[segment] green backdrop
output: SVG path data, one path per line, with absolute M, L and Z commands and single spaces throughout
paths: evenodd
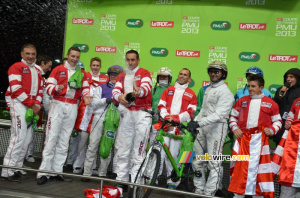
M 124 56 L 126 51 L 133 48 L 140 52 L 140 66 L 147 69 L 155 75 L 160 67 L 167 66 L 173 70 L 173 83 L 181 68 L 186 67 L 192 70 L 192 77 L 195 83 L 192 88 L 197 94 L 204 81 L 210 81 L 205 69 L 212 60 L 221 60 L 227 63 L 229 72 L 227 80 L 229 87 L 233 93 L 245 83 L 244 75 L 247 68 L 254 65 L 263 68 L 267 88 L 272 84 L 283 84 L 283 75 L 289 68 L 298 67 L 298 58 L 300 51 L 300 42 L 298 29 L 298 20 L 300 16 L 300 1 L 296 0 L 133 0 L 129 1 L 123 0 L 69 0 L 66 28 L 65 47 L 65 54 L 67 49 L 75 44 L 82 48 L 81 60 L 89 72 L 89 60 L 96 55 L 102 59 L 102 72 L 106 72 L 109 66 L 117 64 L 125 66 Z
M 125 52 L 130 49 L 136 49 L 140 54 L 140 66 L 149 70 L 154 77 L 160 67 L 168 67 L 173 71 L 173 83 L 182 67 L 186 67 L 191 70 L 193 79 L 192 88 L 197 94 L 200 87 L 209 80 L 206 70 L 207 65 L 214 60 L 220 60 L 226 63 L 229 71 L 227 80 L 229 88 L 234 93 L 246 83 L 245 72 L 250 66 L 257 66 L 263 69 L 267 89 L 271 85 L 270 91 L 275 92 L 277 85 L 283 84 L 283 75 L 290 68 L 299 67 L 298 58 L 300 51 L 300 44 L 298 22 L 300 15 L 300 1 L 296 0 L 133 0 L 129 1 L 123 0 L 69 0 L 66 26 L 65 47 L 65 55 L 68 48 L 74 45 L 82 49 L 81 60 L 89 72 L 89 62 L 91 58 L 97 56 L 101 58 L 102 62 L 101 72 L 106 72 L 109 66 L 117 64 L 125 67 Z M 153 84 L 157 79 L 153 78 Z

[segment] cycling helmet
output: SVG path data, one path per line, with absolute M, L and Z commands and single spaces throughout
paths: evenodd
M 248 68 L 246 72 L 246 76 L 248 74 L 255 74 L 259 75 L 263 77 L 263 71 L 258 67 L 255 66 Z
M 172 74 L 171 70 L 167 67 L 163 67 L 159 69 L 157 73 L 157 83 L 158 81 L 158 76 L 160 75 L 169 76 L 169 83 L 171 83 L 172 79 Z
M 112 73 L 114 73 L 118 74 L 122 72 L 123 72 L 123 68 L 121 66 L 117 65 L 112 65 L 114 66 L 109 67 L 107 71 L 107 73 L 108 75 Z

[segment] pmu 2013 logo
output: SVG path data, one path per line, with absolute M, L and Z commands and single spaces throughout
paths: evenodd
M 255 62 L 259 61 L 260 57 L 260 55 L 258 53 L 254 52 L 242 52 L 239 54 L 239 58 L 241 61 L 248 62 Z
M 174 21 L 151 21 L 151 25 L 149 26 L 154 27 L 160 27 L 169 28 L 173 28 L 174 26 Z
M 196 51 L 182 50 L 176 50 L 176 56 L 183 57 L 198 57 L 199 59 L 200 55 L 200 51 Z
M 239 29 L 242 30 L 266 30 L 266 23 L 240 23 L 239 25 Z
M 116 53 L 117 48 L 115 47 L 101 46 L 96 46 L 95 48 L 95 52 L 111 53 Z
M 86 44 L 74 44 L 73 47 L 78 47 L 82 53 L 85 53 L 89 51 L 89 46 Z
M 153 48 L 150 50 L 150 54 L 153 56 L 160 57 L 166 57 L 168 54 L 169 53 L 167 49 L 165 48 Z
M 231 28 L 231 24 L 227 21 L 213 21 L 211 24 L 211 28 L 214 30 L 221 30 L 226 31 L 230 29 Z
M 282 62 L 297 62 L 298 56 L 296 55 L 269 55 L 269 61 Z
M 139 28 L 143 26 L 143 21 L 140 19 L 128 19 L 126 22 L 126 26 L 132 28 Z
M 76 24 L 89 25 L 93 25 L 94 19 L 90 19 L 80 18 L 73 18 L 72 20 L 72 24 Z

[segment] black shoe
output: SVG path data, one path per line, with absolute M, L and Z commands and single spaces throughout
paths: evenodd
M 81 182 L 89 182 L 90 180 L 91 179 L 83 178 L 82 177 Z
M 48 178 L 44 175 L 42 176 L 37 179 L 37 183 L 38 185 L 42 185 L 48 182 Z
M 65 182 L 72 182 L 72 179 L 65 178 L 65 177 L 61 175 L 56 175 L 58 176 L 50 176 L 52 177 L 51 180 L 53 180 Z
M 71 164 L 67 164 L 66 167 L 66 172 L 73 172 L 73 165 Z
M 18 173 L 15 172 L 12 176 L 6 177 L 2 177 L 3 180 L 11 182 L 17 182 L 21 183 L 21 178 Z

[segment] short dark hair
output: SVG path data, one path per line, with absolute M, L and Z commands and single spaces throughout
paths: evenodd
M 90 60 L 90 66 L 94 60 L 95 61 L 100 62 L 100 66 L 101 66 L 101 59 L 99 57 L 95 57 Z
M 262 76 L 257 74 L 255 74 L 251 75 L 250 77 L 248 77 L 247 81 L 248 79 L 248 83 L 250 81 L 254 81 L 258 82 L 258 85 L 261 86 L 259 87 L 264 86 L 265 82 Z
M 136 54 L 136 58 L 139 59 L 139 53 L 135 50 L 130 50 L 126 52 L 126 55 L 132 53 Z
M 24 48 L 34 48 L 36 51 L 36 48 L 33 44 L 27 43 L 28 44 L 24 44 L 21 48 L 21 52 L 25 51 L 24 50 Z
M 41 64 L 43 61 L 45 65 L 46 64 L 51 61 L 52 61 L 52 58 L 50 56 L 46 55 L 39 55 L 37 58 L 36 64 L 38 65 L 42 65 Z
M 75 51 L 80 52 L 80 49 L 77 47 L 72 46 L 72 47 L 69 48 L 67 54 L 68 55 L 69 55 L 71 50 Z
M 189 76 L 191 79 L 191 71 L 187 68 L 183 68 L 180 70 L 185 70 L 189 71 Z

